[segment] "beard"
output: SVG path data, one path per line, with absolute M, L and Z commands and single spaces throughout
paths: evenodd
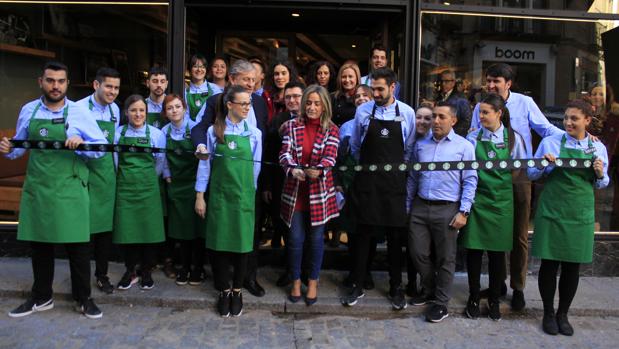
M 383 106 L 389 102 L 392 96 L 390 94 L 383 98 L 379 99 L 375 99 L 375 101 L 376 105 L 381 106 Z
M 66 96 L 66 92 L 62 93 L 62 91 L 58 97 L 53 97 L 50 93 L 43 90 L 43 95 L 46 101 L 53 103 L 59 102 L 65 98 Z

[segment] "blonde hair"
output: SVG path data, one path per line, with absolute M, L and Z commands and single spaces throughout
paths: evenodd
M 337 86 L 337 90 L 335 94 L 336 98 L 345 93 L 343 90 L 341 82 L 342 75 L 345 69 L 352 69 L 354 72 L 356 76 L 356 85 L 353 90 L 357 91 L 356 90 L 357 86 L 361 85 L 360 84 L 361 75 L 360 74 L 360 70 L 357 64 L 351 63 L 346 64 L 342 65 L 338 72 L 336 82 Z
M 323 111 L 320 117 L 320 123 L 323 130 L 328 130 L 331 125 L 333 124 L 331 120 L 332 114 L 331 100 L 328 91 L 323 87 L 315 84 L 307 87 L 304 91 L 301 101 L 301 112 L 298 117 L 299 120 L 303 120 L 306 116 L 306 104 L 310 94 L 314 93 L 318 94 L 323 107 Z

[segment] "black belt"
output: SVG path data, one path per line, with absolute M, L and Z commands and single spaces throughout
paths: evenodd
M 444 205 L 455 204 L 456 202 L 445 200 L 428 200 L 424 199 L 419 196 L 417 196 L 417 199 L 421 200 L 423 202 L 428 205 Z

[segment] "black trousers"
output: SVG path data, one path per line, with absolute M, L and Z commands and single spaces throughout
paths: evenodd
M 185 271 L 190 271 L 193 264 L 195 270 L 196 269 L 199 270 L 204 268 L 205 256 L 205 240 L 202 238 L 198 238 L 191 240 L 180 240 L 180 257 L 182 266 Z
M 373 238 L 373 234 L 377 229 L 381 229 L 385 232 L 387 240 L 387 251 L 389 267 L 390 287 L 397 287 L 401 285 L 402 281 L 402 242 L 405 237 L 403 230 L 405 228 L 389 227 L 383 227 L 367 225 L 358 225 L 357 230 L 357 234 L 355 237 L 355 251 L 354 256 L 355 264 L 353 270 L 353 277 L 354 283 L 360 287 L 364 284 L 365 278 L 368 271 L 368 263 L 369 253 Z
M 236 289 L 241 289 L 243 285 L 246 276 L 248 260 L 250 253 L 238 253 L 209 250 L 209 252 L 214 280 L 214 286 L 216 290 L 221 291 L 227 290 L 231 288 Z
M 59 244 L 36 242 L 31 242 L 32 256 L 32 265 L 34 278 L 34 282 L 32 288 L 32 297 L 37 302 L 43 302 L 49 300 L 52 296 L 53 292 L 52 287 L 54 276 L 54 270 L 55 246 Z M 88 299 L 91 295 L 90 276 L 90 250 L 88 241 L 83 243 L 66 243 L 64 244 L 69 260 L 71 276 L 72 296 L 75 301 L 82 302 Z
M 108 272 L 108 265 L 112 247 L 112 232 L 102 232 L 100 233 L 92 234 L 91 239 L 93 250 L 95 262 L 95 277 L 97 278 L 106 277 Z
M 124 245 L 125 255 L 125 266 L 128 271 L 135 271 L 136 265 L 140 263 L 141 270 L 145 271 L 150 272 L 155 265 L 157 256 L 158 248 L 159 244 L 155 243 L 151 243 L 149 244 L 128 244 Z
M 248 252 L 248 257 L 246 269 L 246 281 L 255 281 L 257 277 L 258 261 L 260 243 L 262 236 L 262 225 L 261 225 L 263 213 L 264 206 L 261 198 L 257 191 L 255 202 L 255 224 L 254 233 L 253 248 L 252 252 Z
M 538 285 L 544 308 L 545 311 L 549 311 L 554 310 L 554 299 L 556 287 L 556 278 L 558 273 L 559 265 L 561 268 L 561 273 L 559 281 L 559 306 L 557 310 L 558 313 L 567 313 L 578 288 L 579 278 L 579 263 L 564 262 L 544 259 L 542 259 L 538 277 Z
M 359 247 L 357 241 L 358 234 L 356 232 L 348 235 L 348 246 L 350 258 L 350 271 L 354 274 L 356 264 L 357 260 L 357 254 L 361 252 L 359 252 Z M 371 273 L 373 261 L 376 254 L 377 244 L 377 239 L 371 235 L 367 252 L 366 273 L 367 274 Z
M 488 262 L 489 282 L 489 300 L 493 302 L 498 302 L 503 281 L 503 272 L 505 269 L 505 252 L 487 251 L 489 263 Z M 469 292 L 472 297 L 479 297 L 480 289 L 480 280 L 482 261 L 484 250 L 472 249 L 466 249 L 466 259 L 468 275 Z

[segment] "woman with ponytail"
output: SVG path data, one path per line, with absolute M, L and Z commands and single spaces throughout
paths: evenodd
M 262 136 L 260 130 L 252 126 L 246 121 L 251 105 L 251 96 L 244 87 L 234 85 L 229 87 L 217 104 L 214 124 L 207 130 L 207 151 L 210 155 L 208 160 L 201 160 L 197 170 L 195 211 L 201 218 L 207 217 L 206 247 L 212 256 L 211 260 L 216 289 L 220 292 L 217 308 L 221 316 L 241 316 L 243 308 L 241 289 L 245 278 L 248 255 L 253 249 L 255 214 L 255 196 L 262 152 Z M 208 214 L 204 193 L 208 190 Z M 233 274 L 229 273 L 232 266 Z
M 489 282 L 488 317 L 496 321 L 500 321 L 499 298 L 503 280 L 502 276 L 505 262 L 505 252 L 512 250 L 513 230 L 513 202 L 512 171 L 499 169 L 491 170 L 478 170 L 478 183 L 474 202 L 467 225 L 462 228 L 459 238 L 459 244 L 467 249 L 467 264 L 469 288 L 470 293 L 465 312 L 468 317 L 474 319 L 480 316 L 480 277 L 483 252 L 486 251 L 489 259 Z M 510 127 L 510 117 L 503 98 L 496 94 L 490 94 L 480 102 L 480 118 L 481 128 L 468 134 L 467 138 L 475 147 L 475 158 L 482 163 L 488 161 L 526 158 L 525 144 L 521 136 Z

